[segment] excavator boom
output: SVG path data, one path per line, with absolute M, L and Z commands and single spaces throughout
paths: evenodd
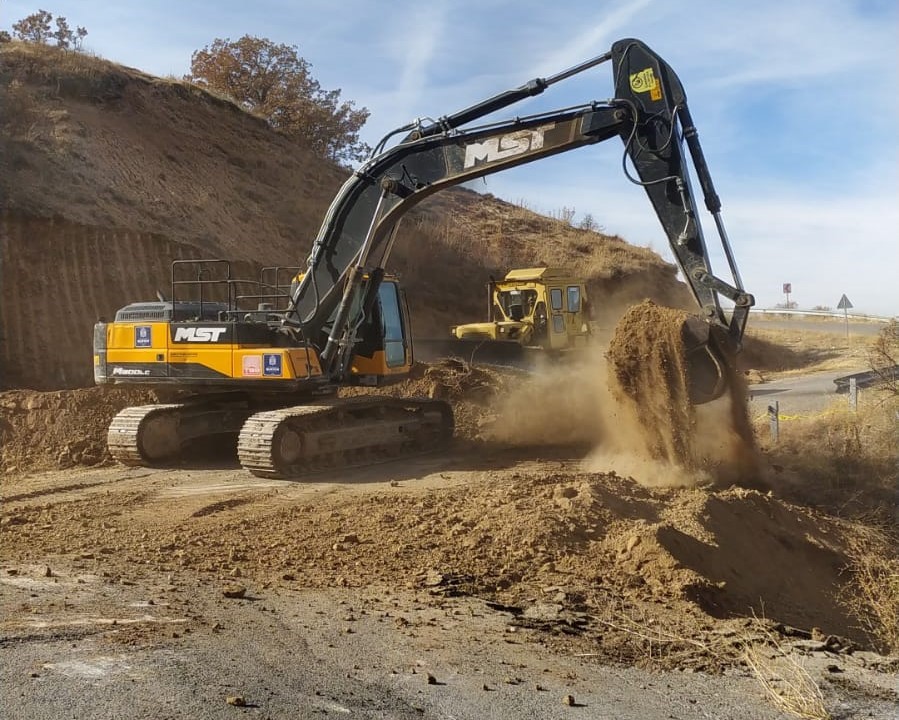
M 362 268 L 383 268 L 388 260 L 397 223 L 416 202 L 444 188 L 550 156 L 617 137 L 624 143 L 624 169 L 629 179 L 644 188 L 663 227 L 672 251 L 705 319 L 696 342 L 725 357 L 738 350 L 753 297 L 744 291 L 720 214 L 720 206 L 680 80 L 669 65 L 639 40 L 625 39 L 614 43 L 610 52 L 545 79 L 537 79 L 429 124 L 413 123 L 390 133 L 379 145 L 374 156 L 353 174 L 333 201 L 307 261 L 308 271 L 293 296 L 288 316 L 310 339 L 327 330 L 328 342 L 321 356 L 325 371 L 339 378 L 345 370 L 340 363 L 353 339 L 346 330 L 354 325 L 346 315 Z M 612 62 L 615 97 L 572 108 L 472 126 L 475 121 L 539 93 L 558 82 L 604 62 Z M 689 174 L 691 161 L 704 195 L 705 206 L 712 215 L 732 279 L 728 281 L 713 274 Z M 727 317 L 718 299 L 722 296 L 733 303 L 732 317 Z M 404 133 L 399 143 L 387 148 L 389 139 Z

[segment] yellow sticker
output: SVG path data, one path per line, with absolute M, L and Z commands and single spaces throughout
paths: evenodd
M 653 69 L 649 67 L 637 73 L 631 74 L 629 77 L 631 89 L 636 93 L 650 92 L 650 99 L 654 101 L 661 100 L 662 96 L 661 87 L 658 79 L 654 76 Z

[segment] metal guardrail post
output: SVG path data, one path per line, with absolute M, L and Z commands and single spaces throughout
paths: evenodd
M 768 405 L 768 413 L 771 436 L 772 443 L 777 443 L 779 440 L 779 402 L 774 400 L 774 405 Z

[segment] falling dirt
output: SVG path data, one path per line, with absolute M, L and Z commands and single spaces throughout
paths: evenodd
M 607 424 L 608 436 L 600 455 L 609 452 L 633 462 L 670 465 L 679 485 L 703 482 L 755 484 L 758 479 L 752 432 L 747 410 L 745 380 L 729 366 L 724 367 L 726 389 L 722 397 L 702 404 L 692 402 L 689 394 L 691 368 L 683 336 L 683 327 L 689 316 L 686 312 L 658 306 L 649 300 L 632 307 L 619 321 L 608 351 L 608 380 L 615 411 L 615 422 Z

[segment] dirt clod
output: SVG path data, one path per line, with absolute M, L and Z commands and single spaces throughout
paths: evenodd
M 236 584 L 228 584 L 222 590 L 223 597 L 236 599 L 245 597 L 247 590 L 244 586 Z

